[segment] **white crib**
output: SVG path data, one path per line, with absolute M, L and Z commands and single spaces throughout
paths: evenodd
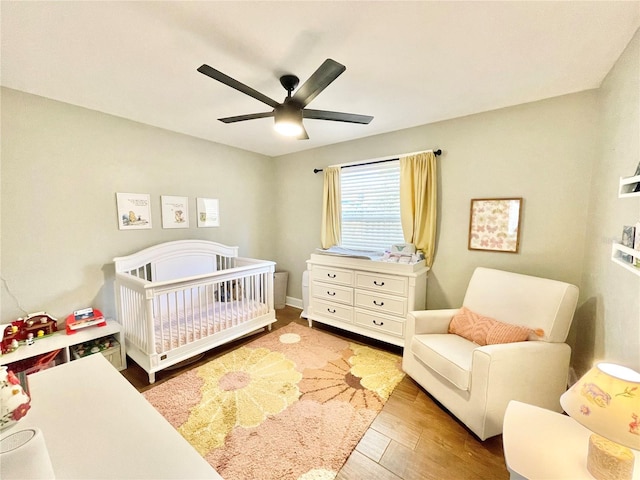
M 270 329 L 275 320 L 273 281 L 275 262 L 238 257 L 238 248 L 201 240 L 181 240 L 156 245 L 127 256 L 115 258 L 115 290 L 118 318 L 124 330 L 127 355 L 148 373 L 150 383 L 154 383 L 156 372 L 218 346 L 265 327 Z

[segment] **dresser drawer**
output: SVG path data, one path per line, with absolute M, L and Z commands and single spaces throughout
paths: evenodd
M 407 300 L 403 297 L 397 297 L 360 290 L 355 290 L 355 299 L 354 306 L 365 308 L 381 313 L 385 313 L 404 317 L 407 313 Z
M 327 267 L 315 267 L 312 271 L 312 280 L 315 281 L 328 282 L 342 285 L 351 286 L 353 285 L 353 271 Z
M 404 338 L 404 321 L 383 316 L 380 316 L 365 310 L 355 309 L 354 323 L 361 326 L 374 330 L 383 332 L 395 336 Z
M 349 305 L 353 305 L 353 288 L 333 284 L 314 281 L 312 287 L 313 297 L 321 299 L 331 302 L 336 302 Z
M 353 323 L 353 307 L 314 299 L 310 305 L 313 307 L 312 314 L 334 319 L 349 323 Z
M 383 293 L 406 296 L 408 292 L 408 278 L 381 274 L 360 272 L 356 272 L 355 285 L 356 288 L 363 288 Z

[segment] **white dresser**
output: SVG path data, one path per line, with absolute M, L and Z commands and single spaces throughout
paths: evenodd
M 426 286 L 428 269 L 423 261 L 412 265 L 391 263 L 339 256 L 312 254 L 307 262 L 309 274 L 309 303 L 307 315 L 310 327 L 316 321 L 396 345 L 404 347 L 405 320 L 408 312 L 414 310 L 422 310 L 426 308 Z

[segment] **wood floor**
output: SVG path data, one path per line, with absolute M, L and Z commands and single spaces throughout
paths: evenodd
M 482 442 L 437 403 L 409 377 L 405 376 L 370 427 L 337 476 L 337 480 L 452 480 L 509 479 L 505 465 L 501 435 Z M 256 338 L 252 336 L 232 343 L 207 354 L 197 361 L 171 370 L 165 370 L 156 374 L 156 385 L 163 382 L 188 369 L 193 368 Z M 314 322 L 314 328 L 319 328 L 344 337 L 350 340 L 368 344 L 400 354 L 402 349 Z M 129 367 L 121 373 L 139 390 L 143 391 L 149 388 L 147 374 L 129 359 Z M 307 325 L 307 321 L 299 317 L 301 310 L 288 306 L 275 312 L 279 321 L 273 327 L 280 328 L 292 322 Z

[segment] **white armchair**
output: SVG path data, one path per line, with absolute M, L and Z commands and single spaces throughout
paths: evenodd
M 566 390 L 570 355 L 570 348 L 565 342 L 578 300 L 578 287 L 567 283 L 536 277 L 479 267 L 474 272 L 468 286 L 463 303 L 469 310 L 505 323 L 543 330 L 544 334 L 533 341 L 485 345 L 481 346 L 458 335 L 448 333 L 449 324 L 460 309 L 430 310 L 410 312 L 407 318 L 403 370 L 482 440 L 502 433 L 504 413 L 510 400 L 517 400 L 561 413 L 559 397 Z

